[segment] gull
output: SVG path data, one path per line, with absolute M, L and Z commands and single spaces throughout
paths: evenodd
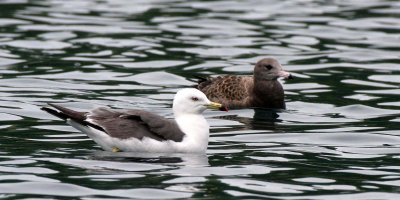
M 86 112 L 75 111 L 55 104 L 48 104 L 53 108 L 47 107 L 42 107 L 43 110 L 59 118 L 64 120 L 73 127 L 84 133 L 93 140 L 105 150 L 116 152 L 122 151 L 127 152 L 151 152 L 174 153 L 198 153 L 205 152 L 208 146 L 209 132 L 209 125 L 202 114 L 207 108 L 227 111 L 227 108 L 221 104 L 210 101 L 205 94 L 198 90 L 193 88 L 186 88 L 178 91 L 174 97 L 172 109 L 175 119 L 167 119 L 163 117 L 144 110 L 132 109 L 118 110 L 102 107 Z
M 257 62 L 254 68 L 253 76 L 236 76 L 232 75 L 220 76 L 212 78 L 200 78 L 200 79 L 196 88 L 204 92 L 209 99 L 213 101 L 217 101 L 232 109 L 243 108 L 256 107 L 280 109 L 284 109 L 286 108 L 284 100 L 284 91 L 282 86 L 278 80 L 281 77 L 289 79 L 293 78 L 289 72 L 283 70 L 279 62 L 273 58 L 264 58 Z

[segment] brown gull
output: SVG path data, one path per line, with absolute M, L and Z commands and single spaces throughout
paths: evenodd
M 206 95 L 210 100 L 219 102 L 232 109 L 243 108 L 257 107 L 279 109 L 284 109 L 286 108 L 284 100 L 284 91 L 282 86 L 278 80 L 279 77 L 290 79 L 292 79 L 292 75 L 282 69 L 282 67 L 276 59 L 272 58 L 265 58 L 258 61 L 254 67 L 254 71 L 252 76 L 236 76 L 232 75 L 220 76 L 212 78 L 201 78 L 198 83 L 197 88 L 206 94 Z
M 105 150 L 110 151 L 162 152 L 181 152 L 185 153 L 192 152 L 205 152 L 207 148 L 209 135 L 209 126 L 206 120 L 202 114 L 207 108 L 223 110 L 227 110 L 221 104 L 212 102 L 199 90 L 192 88 L 178 90 L 173 101 L 173 111 L 175 119 L 171 120 L 146 111 L 133 109 L 125 110 L 115 110 L 103 107 L 92 110 L 88 112 L 79 112 L 58 105 L 48 104 L 54 108 L 44 107 L 41 109 L 61 119 L 62 119 L 75 128 L 86 134 Z

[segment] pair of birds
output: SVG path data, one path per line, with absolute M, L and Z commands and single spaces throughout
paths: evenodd
M 257 107 L 285 109 L 284 94 L 282 86 L 277 80 L 279 77 L 292 78 L 289 72 L 284 71 L 278 61 L 272 58 L 264 58 L 255 64 L 253 76 L 225 76 L 200 80 L 197 89 L 193 88 L 182 89 L 177 92 L 174 98 L 172 107 L 175 119 L 171 120 L 146 111 L 133 109 L 127 110 L 115 110 L 107 108 L 99 108 L 86 112 L 79 112 L 58 105 L 48 104 L 53 108 L 45 107 L 41 109 L 61 119 L 66 120 L 68 124 L 86 134 L 105 150 L 114 152 L 123 151 L 150 152 L 177 152 L 186 153 L 205 152 L 208 146 L 209 126 L 202 114 L 207 108 L 227 111 L 227 107 L 232 108 L 240 108 Z M 216 103 L 211 101 L 221 102 Z

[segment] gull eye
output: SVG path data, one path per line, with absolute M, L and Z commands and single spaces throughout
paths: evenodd
M 269 70 L 270 70 L 274 67 L 271 65 L 264 65 L 266 66 L 263 66 Z
M 191 100 L 194 101 L 198 101 L 200 99 L 196 97 L 191 97 Z

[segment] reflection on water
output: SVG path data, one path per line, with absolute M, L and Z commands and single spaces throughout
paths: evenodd
M 47 0 L 43 1 L 0 1 L 0 135 L 0 196 L 7 198 L 56 198 L 65 197 L 88 198 L 226 198 L 327 199 L 398 199 L 400 144 L 399 136 L 400 106 L 399 28 L 400 4 L 396 1 L 384 0 L 352 1 L 263 1 L 259 0 L 241 1 L 129 1 L 125 0 L 111 1 L 80 0 L 66 1 Z M 171 118 L 171 101 L 177 89 L 195 84 L 194 77 L 223 74 L 251 74 L 254 62 L 266 56 L 274 56 L 297 78 L 283 83 L 287 101 L 287 110 L 250 109 L 234 110 L 227 113 L 209 112 L 205 114 L 211 125 L 210 145 L 206 155 L 115 153 L 104 152 L 86 136 L 38 109 L 47 102 L 62 103 L 69 107 L 83 110 L 99 106 L 146 109 Z

